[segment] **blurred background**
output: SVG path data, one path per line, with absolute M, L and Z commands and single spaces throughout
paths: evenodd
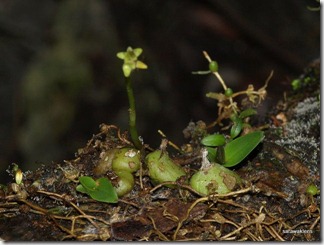
M 257 89 L 262 86 L 273 69 L 274 75 L 268 86 L 268 96 L 259 115 L 266 115 L 267 111 L 290 85 L 290 80 L 298 77 L 312 60 L 320 57 L 320 11 L 310 11 L 307 7 L 319 7 L 317 0 L 281 0 L 265 1 L 251 0 L 240 1 L 236 0 L 128 0 L 1 0 L 0 5 L 0 183 L 6 183 L 8 176 L 6 170 L 11 163 L 17 163 L 23 171 L 36 169 L 42 165 L 74 158 L 74 153 L 86 144 L 93 134 L 97 134 L 101 123 L 118 125 L 123 131 L 128 129 L 128 104 L 121 67 L 122 61 L 116 58 L 116 53 L 125 50 L 128 46 L 144 48 L 140 59 L 149 66 L 149 70 L 141 70 L 132 76 L 137 105 L 137 124 L 144 141 L 154 147 L 158 147 L 161 138 L 156 130 L 161 129 L 171 140 L 178 144 L 184 143 L 182 131 L 190 121 L 204 120 L 209 123 L 217 118 L 217 102 L 205 97 L 206 92 L 220 92 L 221 88 L 217 80 L 212 76 L 191 75 L 191 71 L 208 70 L 208 63 L 201 53 L 205 49 L 212 58 L 218 61 L 220 74 L 233 90 L 245 89 L 252 82 Z

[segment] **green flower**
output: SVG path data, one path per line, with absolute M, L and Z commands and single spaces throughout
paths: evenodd
M 132 71 L 136 69 L 147 69 L 147 65 L 138 59 L 138 58 L 141 54 L 144 51 L 140 48 L 137 48 L 133 49 L 132 47 L 128 47 L 126 51 L 127 52 L 119 52 L 117 53 L 117 57 L 125 61 L 122 67 L 123 71 L 125 77 L 129 77 Z

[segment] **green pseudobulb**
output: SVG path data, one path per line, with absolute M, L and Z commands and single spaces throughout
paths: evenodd
M 213 163 L 206 169 L 200 170 L 193 175 L 190 180 L 190 186 L 196 191 L 202 195 L 206 195 L 214 193 L 225 194 L 230 192 L 235 189 L 236 186 L 241 183 L 241 179 L 237 174 L 230 170 L 217 163 Z
M 149 170 L 149 175 L 151 179 L 152 183 L 156 185 L 167 181 L 175 181 L 180 177 L 186 175 L 185 171 L 179 166 L 174 163 L 167 153 L 160 150 L 157 150 L 153 152 L 148 154 L 145 159 L 147 165 Z

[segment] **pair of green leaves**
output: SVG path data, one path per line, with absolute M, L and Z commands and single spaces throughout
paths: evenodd
M 207 147 L 209 160 L 215 162 L 215 161 L 220 163 L 226 167 L 232 167 L 240 163 L 264 138 L 264 133 L 261 131 L 256 131 L 237 138 L 231 141 L 225 145 L 225 138 L 222 134 L 217 134 L 209 135 L 202 139 L 201 143 Z
M 238 115 L 234 113 L 231 115 L 230 119 L 232 120 L 233 124 L 230 131 L 230 135 L 232 139 L 236 138 L 241 132 L 243 128 L 243 127 L 247 127 L 250 125 L 245 123 L 242 120 L 257 113 L 256 110 L 252 109 L 253 108 L 249 108 L 243 111 Z
M 81 176 L 79 179 L 80 183 L 81 184 L 76 187 L 76 190 L 82 193 L 88 194 L 92 199 L 102 202 L 112 203 L 116 203 L 118 202 L 118 198 L 117 193 L 111 182 L 106 178 L 99 178 L 98 180 L 94 180 L 94 179 L 88 176 Z

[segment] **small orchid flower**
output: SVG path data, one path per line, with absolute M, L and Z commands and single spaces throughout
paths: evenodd
M 133 49 L 132 47 L 128 47 L 126 51 L 127 52 L 121 52 L 117 53 L 117 57 L 125 61 L 122 67 L 123 72 L 125 77 L 129 77 L 132 71 L 136 69 L 147 69 L 147 65 L 138 59 L 138 58 L 141 54 L 144 51 L 140 48 L 137 48 Z

